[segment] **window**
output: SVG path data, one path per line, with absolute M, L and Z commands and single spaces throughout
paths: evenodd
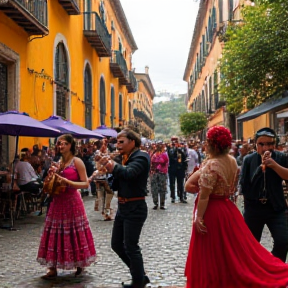
M 123 103 L 122 99 L 122 95 L 120 93 L 119 98 L 119 120 L 123 120 L 123 106 L 122 101 Z
M 103 78 L 101 78 L 100 83 L 100 122 L 101 124 L 99 125 L 105 125 L 106 110 L 106 106 L 105 85 Z
M 115 109 L 115 94 L 114 87 L 111 87 L 111 127 L 114 127 Z
M 87 64 L 85 68 L 84 83 L 84 94 L 85 100 L 84 98 L 85 104 L 85 114 L 84 112 L 85 118 L 85 127 L 88 129 L 92 130 L 92 79 L 90 66 Z
M 67 118 L 68 104 L 68 89 L 69 85 L 68 76 L 68 71 L 67 54 L 63 43 L 61 42 L 57 45 L 56 49 L 55 58 L 55 72 L 56 94 L 56 114 L 65 118 Z

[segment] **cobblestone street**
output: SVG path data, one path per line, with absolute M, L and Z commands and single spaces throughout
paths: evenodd
M 15 231 L 0 230 L 0 288 L 7 288 L 18 287 L 25 288 L 52 287 L 81 288 L 104 287 L 121 287 L 121 282 L 130 283 L 130 275 L 127 269 L 110 248 L 110 240 L 113 221 L 104 222 L 98 212 L 94 212 L 94 197 L 88 195 L 84 200 L 86 209 L 94 237 L 98 256 L 97 263 L 85 269 L 85 273 L 78 278 L 74 278 L 73 271 L 59 271 L 59 276 L 53 281 L 42 280 L 40 276 L 45 274 L 46 268 L 39 265 L 35 260 L 44 219 L 44 215 L 40 216 L 29 215 L 22 219 L 16 221 L 15 227 L 20 229 Z M 192 194 L 188 196 L 188 204 L 171 204 L 168 198 L 167 203 L 167 210 L 154 210 L 150 194 L 147 199 L 149 210 L 149 215 L 142 232 L 141 245 L 147 274 L 151 281 L 150 287 L 185 287 L 184 269 L 191 232 L 191 226 L 192 212 L 195 198 Z M 263 245 L 269 248 L 271 244 L 271 240 L 266 230 Z M 116 209 L 116 200 L 115 196 L 112 204 Z

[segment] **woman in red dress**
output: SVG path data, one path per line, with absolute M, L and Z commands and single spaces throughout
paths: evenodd
M 228 154 L 232 139 L 230 131 L 222 126 L 216 126 L 209 129 L 207 133 L 207 151 L 209 158 L 202 164 L 201 168 L 188 179 L 185 186 L 186 191 L 193 193 L 198 193 L 193 214 L 193 229 L 186 263 L 185 274 L 187 278 L 186 288 L 252 288 L 279 288 L 288 286 L 288 266 L 265 249 L 254 237 L 246 225 L 238 208 L 229 198 L 235 191 L 237 181 L 238 169 L 235 158 Z
M 75 141 L 71 135 L 67 134 L 59 137 L 57 144 L 60 148 L 60 152 L 62 156 L 60 163 L 61 179 L 66 186 L 65 191 L 54 196 L 45 220 L 45 224 L 38 252 L 37 260 L 40 264 L 48 267 L 47 274 L 41 278 L 49 279 L 57 276 L 57 268 L 69 270 L 76 268 L 75 276 L 80 275 L 84 267 L 88 266 L 96 260 L 96 253 L 93 238 L 85 210 L 81 195 L 77 189 L 88 188 L 89 184 L 84 163 L 80 158 L 74 157 L 76 146 Z M 53 173 L 50 168 L 49 177 Z

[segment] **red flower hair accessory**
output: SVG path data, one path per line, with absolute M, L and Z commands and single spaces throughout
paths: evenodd
M 209 129 L 206 135 L 207 139 L 207 140 L 211 146 L 212 146 L 219 149 L 221 151 L 229 147 L 231 147 L 232 143 L 232 136 L 230 130 L 223 126 L 214 126 Z

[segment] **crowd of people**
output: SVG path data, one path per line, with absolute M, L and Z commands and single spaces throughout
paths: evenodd
M 141 143 L 140 136 L 130 129 L 123 129 L 117 137 L 84 143 L 78 146 L 71 135 L 66 134 L 59 137 L 54 150 L 40 149 L 35 145 L 32 152 L 26 147 L 21 150 L 19 161 L 15 165 L 15 177 L 21 191 L 28 190 L 36 194 L 43 190 L 49 194 L 50 206 L 47 212 L 36 261 L 49 268 L 43 279 L 52 279 L 57 276 L 57 269 L 75 269 L 75 276 L 80 275 L 85 267 L 96 261 L 96 252 L 92 235 L 82 198 L 88 193 L 95 196 L 95 211 L 100 211 L 105 221 L 114 220 L 112 232 L 111 245 L 112 249 L 129 268 L 132 278 L 132 284 L 123 284 L 123 288 L 143 288 L 151 281 L 145 271 L 139 241 L 142 229 L 148 214 L 148 209 L 145 199 L 150 193 L 154 204 L 153 209 L 166 210 L 168 194 L 173 208 L 174 203 L 187 204 L 187 193 L 197 194 L 192 217 L 193 225 L 185 272 L 187 279 L 186 288 L 199 287 L 229 288 L 234 287 L 286 287 L 288 283 L 288 267 L 285 263 L 288 251 L 287 206 L 283 191 L 283 180 L 288 180 L 288 156 L 277 147 L 277 135 L 273 129 L 266 127 L 257 131 L 255 135 L 254 143 L 245 143 L 233 142 L 230 131 L 221 125 L 208 129 L 205 142 L 193 141 L 183 142 L 177 137 L 172 137 L 170 142 L 157 141 L 153 143 Z M 273 239 L 273 248 L 270 254 L 260 243 L 264 225 L 267 225 Z M 111 201 L 117 191 L 118 205 L 115 220 L 112 215 Z M 238 195 L 244 197 L 244 207 L 243 216 L 235 203 Z

